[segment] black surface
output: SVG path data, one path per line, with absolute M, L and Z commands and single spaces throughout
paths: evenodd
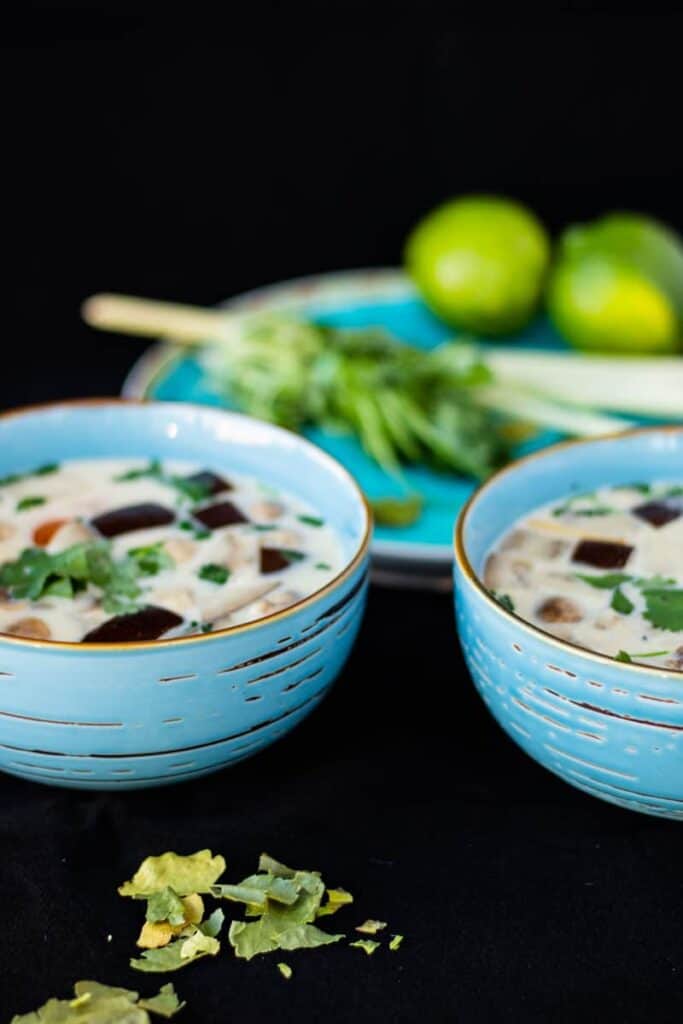
M 436 20 L 436 4 L 395 11 L 379 32 L 353 8 L 314 35 L 261 17 L 257 30 L 175 21 L 163 9 L 144 17 L 135 4 L 24 5 L 8 29 L 3 57 L 3 242 L 7 258 L 0 404 L 116 391 L 140 344 L 90 332 L 79 323 L 78 303 L 93 290 L 115 290 L 209 303 L 248 287 L 306 272 L 398 262 L 402 237 L 417 215 L 451 193 L 475 188 L 507 191 L 531 202 L 553 228 L 616 206 L 646 209 L 682 228 L 679 131 L 680 19 L 590 13 L 590 4 L 537 20 L 519 14 L 499 22 L 489 7 L 451 27 Z M 678 1021 L 683 1007 L 679 825 L 620 811 L 575 792 L 526 759 L 490 720 L 463 669 L 447 597 L 373 590 L 359 645 L 331 697 L 297 732 L 263 755 L 206 781 L 141 794 L 79 795 L 0 777 L 0 1020 L 33 1007 L 82 976 L 151 990 L 155 982 L 128 971 L 141 909 L 116 897 L 116 887 L 149 852 L 210 846 L 226 855 L 231 879 L 251 871 L 261 848 L 353 890 L 357 905 L 336 919 L 341 927 L 376 916 L 407 936 L 401 952 L 366 955 L 343 946 L 284 957 L 296 971 L 289 984 L 277 974 L 274 957 L 244 965 L 225 955 L 177 974 L 173 980 L 189 1005 L 180 1020 L 192 1024 L 234 1021 Z

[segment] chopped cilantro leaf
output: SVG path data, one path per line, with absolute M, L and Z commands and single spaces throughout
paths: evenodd
M 314 567 L 319 570 L 326 571 L 331 570 L 331 564 L 324 562 L 317 562 Z
M 34 470 L 34 475 L 42 476 L 51 474 L 55 472 L 59 469 L 59 463 L 52 462 L 40 466 Z
M 303 560 L 306 557 L 305 553 L 296 550 L 290 549 L 279 549 L 279 553 L 289 562 L 295 562 Z
M 161 570 L 174 567 L 175 562 L 166 552 L 163 541 L 149 545 L 130 549 L 128 555 L 136 564 L 141 576 L 152 576 L 158 574 Z
M 613 593 L 610 607 L 615 611 L 621 614 L 628 615 L 633 611 L 634 605 L 623 592 L 620 587 L 617 587 Z
M 670 588 L 651 588 L 643 589 L 646 606 L 644 617 L 657 628 L 677 632 L 683 631 L 683 590 Z
M 185 477 L 166 473 L 161 462 L 157 459 L 153 459 L 145 466 L 132 469 L 114 478 L 118 482 L 123 482 L 146 478 L 155 479 L 161 483 L 177 490 L 181 496 L 193 503 L 199 502 L 211 495 L 211 485 L 205 481 Z
M 491 596 L 504 608 L 509 612 L 514 613 L 515 607 L 513 600 L 508 594 L 499 594 L 494 590 L 490 590 Z
M 613 589 L 633 579 L 630 575 L 623 573 L 607 573 L 602 575 L 597 575 L 575 574 L 576 578 L 579 579 L 593 587 L 601 589 Z
M 274 530 L 277 528 L 275 524 L 261 524 L 253 523 L 252 526 L 253 530 L 260 532 L 266 532 Z
M 16 507 L 16 511 L 22 511 L 45 504 L 47 499 L 41 496 L 26 496 L 18 501 Z
M 621 649 L 615 657 L 615 660 L 627 663 L 631 663 L 634 659 L 643 658 L 651 658 L 664 656 L 672 653 L 668 650 L 648 652 L 629 653 Z
M 652 485 L 644 482 L 636 482 L 620 485 L 616 485 L 612 487 L 612 490 L 620 491 L 623 490 L 631 490 L 645 495 L 651 493 L 652 489 Z
M 209 633 L 213 631 L 213 623 L 207 623 L 202 623 L 200 629 L 203 634 Z
M 227 567 L 213 563 L 207 563 L 200 568 L 198 572 L 199 579 L 209 581 L 218 585 L 222 585 L 226 583 L 230 576 L 230 571 Z
M 298 515 L 298 520 L 303 523 L 315 527 L 320 527 L 324 525 L 324 520 L 319 517 L 308 515 Z

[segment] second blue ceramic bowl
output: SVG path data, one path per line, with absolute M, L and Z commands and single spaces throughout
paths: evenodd
M 616 804 L 644 813 L 683 819 L 683 673 L 623 663 L 564 642 L 519 619 L 495 601 L 480 581 L 488 550 L 515 521 L 538 506 L 567 495 L 569 491 L 584 492 L 606 485 L 683 479 L 683 427 L 644 429 L 608 438 L 561 444 L 508 466 L 479 489 L 462 512 L 456 528 L 455 588 L 457 621 L 463 652 L 477 689 L 494 716 L 514 740 L 537 761 L 578 788 Z
M 279 428 L 233 413 L 185 404 L 101 400 L 39 407 L 0 416 L 0 470 L 3 475 L 35 465 L 72 458 L 131 456 L 194 461 L 216 471 L 249 473 L 310 502 L 339 534 L 347 562 L 343 571 L 325 587 L 279 614 L 210 634 L 144 643 L 118 644 L 73 644 L 0 636 L 0 769 L 18 776 L 64 786 L 101 789 L 144 787 L 191 779 L 246 758 L 285 734 L 317 706 L 346 661 L 360 624 L 366 595 L 370 517 L 365 500 L 352 478 L 336 461 L 305 440 Z

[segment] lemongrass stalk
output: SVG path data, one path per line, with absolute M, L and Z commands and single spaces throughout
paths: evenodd
M 549 400 L 524 390 L 511 388 L 504 384 L 498 383 L 473 390 L 473 397 L 479 404 L 512 417 L 574 436 L 595 436 L 616 433 L 634 426 L 634 422 L 625 418 L 607 415 L 563 405 L 553 400 Z

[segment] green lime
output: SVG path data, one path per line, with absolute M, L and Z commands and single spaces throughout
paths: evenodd
M 414 228 L 406 243 L 405 256 L 407 267 L 428 305 L 449 324 L 484 334 L 495 334 L 511 332 L 525 325 L 536 310 L 549 260 L 549 242 L 543 227 L 534 215 L 520 204 L 506 198 L 491 196 L 467 196 L 450 201 L 431 212 Z
M 676 235 L 652 219 L 635 214 L 611 214 L 595 223 L 571 227 L 561 239 L 558 249 L 558 260 L 549 282 L 548 303 L 550 313 L 557 327 L 572 344 L 582 349 L 631 354 L 652 354 L 672 352 L 680 348 L 683 313 L 683 247 Z

